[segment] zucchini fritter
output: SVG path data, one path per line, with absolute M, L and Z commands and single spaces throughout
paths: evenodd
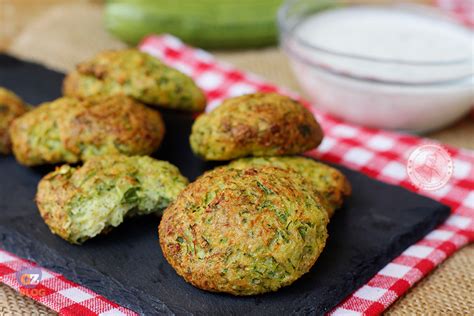
M 317 147 L 323 138 L 322 130 L 313 115 L 301 104 L 285 96 L 273 93 L 256 93 L 228 99 L 224 101 L 221 105 L 211 112 L 198 117 L 193 126 L 190 141 L 191 146 L 195 154 L 207 160 L 229 160 L 246 156 L 266 156 L 298 154 Z
M 79 244 L 97 235 L 121 224 L 125 217 L 136 215 L 143 215 L 161 211 L 184 189 L 188 182 L 186 178 L 182 176 L 176 167 L 167 162 L 161 161 L 145 156 L 136 156 L 113 155 L 102 157 L 98 157 L 88 160 L 82 167 L 76 168 L 67 165 L 63 165 L 47 175 L 40 181 L 36 198 L 37 205 L 41 215 L 53 233 L 73 244 Z
M 14 119 L 22 115 L 28 111 L 28 107 L 17 95 L 10 91 L 0 86 L 0 154 L 9 154 L 11 151 L 11 140 L 9 134 L 9 129 L 10 125 Z
M 294 282 L 311 268 L 322 251 L 327 238 L 327 212 L 313 196 L 313 189 L 292 170 L 264 166 L 239 170 L 226 167 L 221 167 L 206 173 L 188 186 L 165 211 L 159 227 L 160 244 L 165 257 L 178 274 L 191 284 L 205 290 L 230 293 L 236 295 L 251 295 L 277 290 Z
M 150 154 L 158 148 L 163 138 L 165 128 L 161 117 L 159 113 L 127 97 L 114 96 L 102 98 L 92 98 L 81 100 L 73 98 L 60 98 L 52 102 L 45 103 L 19 118 L 12 123 L 10 130 L 13 146 L 13 151 L 18 161 L 22 164 L 31 166 L 43 164 L 64 162 L 73 163 L 99 155 L 110 154 L 141 155 Z
M 325 164 L 316 161 L 312 159 L 298 156 L 287 156 L 283 157 L 265 157 L 245 158 L 234 161 L 229 164 L 230 168 L 243 169 L 258 166 L 272 166 L 284 169 L 292 169 L 297 172 L 309 182 L 310 182 L 319 194 L 329 202 L 326 208 L 330 218 L 334 214 L 335 210 L 341 207 L 345 198 L 351 194 L 351 185 L 345 176 L 338 170 Z
M 68 74 L 63 85 L 63 91 L 66 96 L 85 97 L 100 95 L 125 95 L 147 104 L 160 106 L 166 108 L 193 111 L 200 111 L 204 110 L 206 103 L 204 94 L 191 78 L 175 69 L 167 66 L 153 56 L 135 49 L 122 50 L 101 52 L 91 59 L 77 65 L 76 70 Z

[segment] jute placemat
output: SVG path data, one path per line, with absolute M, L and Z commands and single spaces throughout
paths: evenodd
M 32 299 L 25 296 L 22 296 L 17 292 L 11 288 L 5 285 L 1 284 L 0 287 L 0 315 L 4 316 L 31 315 L 56 315 L 57 313 L 53 312 L 48 308 L 38 303 Z
M 101 6 L 93 5 L 68 5 L 55 7 L 31 23 L 27 29 L 13 42 L 9 49 L 10 53 L 19 57 L 40 62 L 60 71 L 68 71 L 78 62 L 104 49 L 119 48 L 125 46 L 110 36 L 103 30 Z M 387 315 L 465 315 L 474 314 L 474 301 L 472 297 L 474 290 L 474 245 L 469 245 L 454 255 L 412 289 L 386 312 Z M 212 52 L 219 58 L 234 64 L 242 69 L 254 72 L 275 83 L 285 86 L 302 93 L 287 63 L 285 56 L 276 47 L 266 49 L 229 52 Z M 54 313 L 30 299 L 22 296 L 2 284 L 0 290 L 0 315 L 30 315 L 48 315 Z M 432 133 L 427 136 L 455 146 L 474 149 L 474 122 L 469 116 L 459 122 L 443 130 Z

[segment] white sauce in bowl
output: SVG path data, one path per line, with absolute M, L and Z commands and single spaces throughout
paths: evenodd
M 310 17 L 300 24 L 296 34 L 311 44 L 334 51 L 367 57 L 399 60 L 403 61 L 434 62 L 462 59 L 471 57 L 473 53 L 473 34 L 454 24 L 445 22 L 435 17 L 427 17 L 414 12 L 373 7 L 350 7 L 341 9 L 327 11 Z
M 452 122 L 468 112 L 474 103 L 474 39 L 473 32 L 426 8 L 360 5 L 333 9 L 304 16 L 282 40 L 298 79 L 306 92 L 318 107 L 339 117 L 366 126 L 398 129 L 415 132 L 423 132 L 439 128 Z
M 396 9 L 388 9 L 384 7 L 358 6 L 326 11 L 309 17 L 301 22 L 294 31 L 295 36 L 305 42 L 316 47 L 336 53 L 376 60 L 381 62 L 367 63 L 349 58 L 343 58 L 323 53 L 312 52 L 311 56 L 305 55 L 307 59 L 317 63 L 323 64 L 335 70 L 363 77 L 389 81 L 423 83 L 456 79 L 470 74 L 474 71 L 472 61 L 474 53 L 474 37 L 473 33 L 458 25 L 445 20 L 437 16 L 424 15 L 413 11 Z M 466 62 L 452 64 L 463 60 Z M 408 64 L 400 66 L 399 62 Z

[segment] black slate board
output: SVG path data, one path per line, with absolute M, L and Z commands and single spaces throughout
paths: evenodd
M 132 219 L 109 234 L 87 242 L 82 246 L 72 246 L 50 233 L 40 217 L 33 200 L 38 180 L 53 167 L 27 168 L 16 163 L 13 157 L 0 157 L 0 248 L 32 260 L 45 267 L 63 274 L 69 279 L 83 285 L 124 306 L 143 314 L 199 314 L 240 315 L 321 314 L 333 307 L 352 292 L 365 283 L 378 271 L 410 245 L 418 240 L 443 221 L 449 214 L 448 207 L 398 187 L 381 183 L 361 174 L 339 166 L 353 184 L 353 194 L 331 220 L 327 247 L 311 271 L 292 285 L 277 292 L 253 297 L 234 297 L 227 295 L 204 292 L 189 285 L 178 277 L 162 256 L 157 237 L 158 218 L 154 216 Z M 21 61 L 5 55 L 0 55 L 0 85 L 12 89 L 30 103 L 35 104 L 58 97 L 63 75 L 38 65 Z M 212 166 L 192 156 L 187 139 L 193 119 L 183 113 L 163 112 L 168 131 L 165 142 L 154 156 L 175 163 L 188 178 L 193 179 Z

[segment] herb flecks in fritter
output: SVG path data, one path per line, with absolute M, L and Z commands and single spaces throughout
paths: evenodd
M 9 133 L 9 128 L 14 119 L 22 115 L 28 111 L 28 107 L 17 95 L 10 91 L 0 86 L 0 154 L 9 154 L 11 151 L 11 141 Z
M 161 211 L 168 206 L 186 186 L 188 182 L 172 164 L 145 156 L 137 156 L 129 157 L 121 155 L 113 155 L 104 157 L 96 157 L 86 162 L 82 167 L 75 168 L 65 164 L 44 177 L 39 183 L 36 201 L 41 215 L 52 232 L 71 243 L 78 244 L 122 223 L 125 217 L 148 214 Z
M 190 144 L 195 154 L 207 160 L 229 160 L 246 156 L 269 156 L 298 154 L 317 147 L 323 138 L 322 130 L 311 112 L 299 103 L 285 96 L 273 93 L 256 93 L 228 99 L 210 113 L 204 114 L 197 118 L 192 128 L 192 133 L 190 137 Z
M 222 167 L 206 173 L 188 186 L 165 211 L 159 227 L 160 244 L 164 255 L 179 275 L 192 284 L 204 290 L 230 293 L 236 295 L 250 295 L 273 291 L 290 284 L 309 271 L 325 246 L 328 220 L 327 213 L 319 202 L 313 196 L 312 188 L 300 177 L 294 171 L 271 167 L 259 167 L 240 170 L 226 167 Z
M 77 97 L 86 97 L 98 95 L 125 95 L 147 104 L 160 106 L 166 108 L 193 111 L 200 111 L 204 110 L 206 103 L 204 94 L 191 78 L 175 69 L 167 66 L 153 56 L 135 49 L 122 50 L 101 52 L 91 59 L 78 64 L 75 70 L 66 77 L 63 86 L 63 91 L 65 95 Z
M 285 156 L 283 157 L 263 157 L 243 158 L 230 163 L 229 167 L 238 169 L 242 169 L 259 166 L 272 166 L 284 169 L 292 169 L 298 173 L 313 185 L 318 194 L 319 194 L 328 201 L 327 209 L 329 217 L 332 217 L 336 209 L 341 207 L 345 198 L 351 194 L 351 185 L 345 176 L 338 170 L 332 167 L 309 158 L 297 156 Z
M 20 164 L 31 165 L 49 164 L 63 162 L 74 163 L 85 160 L 95 156 L 110 154 L 145 155 L 154 152 L 159 146 L 163 138 L 165 129 L 163 121 L 159 113 L 127 97 L 113 96 L 115 97 L 100 97 L 81 100 L 74 98 L 64 97 L 48 103 L 43 104 L 14 121 L 10 129 L 13 146 L 13 151 Z

